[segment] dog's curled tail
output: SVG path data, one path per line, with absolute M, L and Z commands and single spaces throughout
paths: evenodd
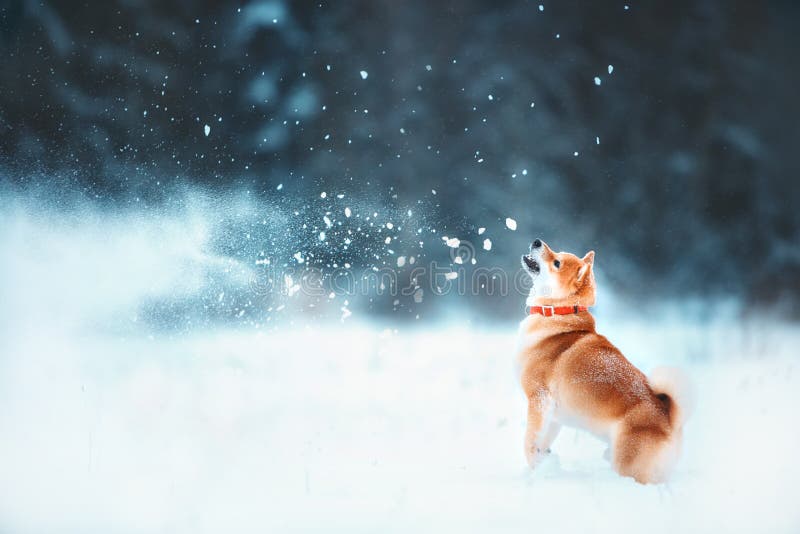
M 695 399 L 694 389 L 690 379 L 682 370 L 674 367 L 658 367 L 653 370 L 648 377 L 648 381 L 653 391 L 663 404 L 669 415 L 670 425 L 677 429 L 681 428 L 693 411 Z

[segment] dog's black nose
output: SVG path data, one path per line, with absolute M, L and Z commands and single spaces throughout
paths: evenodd
M 542 246 L 542 242 L 541 240 L 537 238 L 532 243 L 531 247 L 534 249 L 539 248 Z

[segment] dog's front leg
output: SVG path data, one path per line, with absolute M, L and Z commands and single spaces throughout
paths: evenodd
M 549 451 L 549 447 L 557 434 L 560 426 L 551 421 L 551 400 L 548 393 L 540 390 L 529 399 L 528 406 L 527 428 L 525 435 L 524 448 L 526 459 L 530 467 L 534 468 Z

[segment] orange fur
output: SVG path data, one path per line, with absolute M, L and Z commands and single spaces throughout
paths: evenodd
M 632 477 L 640 483 L 664 482 L 680 451 L 682 412 L 674 393 L 657 388 L 604 337 L 596 332 L 594 319 L 588 311 L 576 314 L 547 316 L 529 315 L 519 325 L 520 347 L 518 355 L 521 372 L 521 383 L 528 401 L 528 423 L 525 439 L 525 456 L 532 468 L 549 449 L 562 424 L 584 428 L 610 443 L 613 467 L 620 475 Z M 532 295 L 531 305 L 559 306 L 590 305 L 595 304 L 595 282 L 593 274 L 594 251 L 581 258 L 572 254 L 552 251 L 544 242 L 536 249 L 535 262 L 544 273 L 532 272 L 535 289 L 537 277 L 543 273 L 550 283 L 548 295 Z M 534 257 L 533 249 L 528 261 Z

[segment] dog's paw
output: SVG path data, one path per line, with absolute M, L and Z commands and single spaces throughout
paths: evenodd
M 542 480 L 563 477 L 566 472 L 562 469 L 560 459 L 557 453 L 548 453 L 541 450 L 535 469 L 530 468 L 526 469 L 530 483 L 532 484 Z
M 550 448 L 543 448 L 535 447 L 526 452 L 526 458 L 529 465 L 531 469 L 535 468 L 540 462 L 552 452 Z

